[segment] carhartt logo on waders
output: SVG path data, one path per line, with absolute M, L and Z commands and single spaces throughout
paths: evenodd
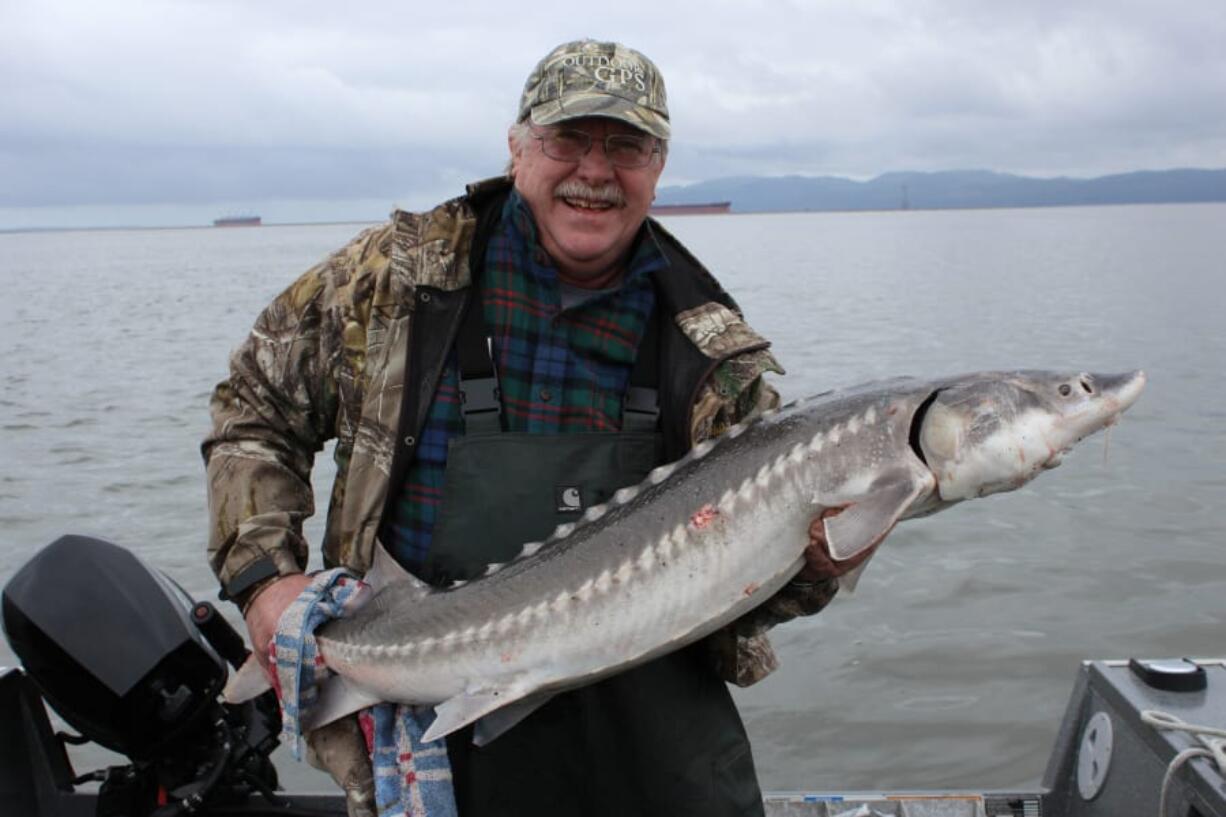
M 557 486 L 555 489 L 555 507 L 557 512 L 573 512 L 577 513 L 582 511 L 582 495 L 579 487 L 575 486 Z

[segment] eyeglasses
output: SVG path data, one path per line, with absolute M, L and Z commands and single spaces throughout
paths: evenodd
M 650 136 L 641 136 L 624 133 L 615 133 L 604 136 L 603 143 L 605 154 L 613 165 L 620 168 L 635 169 L 647 166 L 661 150 L 658 140 Z M 533 130 L 533 136 L 541 142 L 543 153 L 551 159 L 567 162 L 579 162 L 592 149 L 593 137 L 589 132 L 577 129 L 552 128 L 542 131 Z

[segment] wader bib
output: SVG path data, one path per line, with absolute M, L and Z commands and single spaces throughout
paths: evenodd
M 496 815 L 665 815 L 669 817 L 762 814 L 762 802 L 744 729 L 726 686 L 706 660 L 700 643 L 588 686 L 560 694 L 484 748 L 473 746 L 471 726 L 447 738 L 460 814 L 469 817 Z M 620 433 L 535 434 L 502 432 L 499 421 L 500 405 L 476 288 L 457 340 L 466 434 L 450 441 L 442 506 L 422 578 L 437 585 L 482 574 L 489 563 L 512 559 L 526 542 L 544 540 L 558 524 L 576 521 L 584 509 L 607 499 L 616 489 L 641 481 L 662 458 L 661 436 L 657 431 L 655 317 L 651 319 L 633 372 Z

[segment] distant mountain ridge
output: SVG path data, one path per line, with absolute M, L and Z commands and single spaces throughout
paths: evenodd
M 688 185 L 660 188 L 657 198 L 659 205 L 731 200 L 733 212 L 931 209 L 1161 203 L 1226 202 L 1226 170 L 1176 169 L 1161 171 L 1141 171 L 1084 179 L 1064 177 L 1037 178 L 979 170 L 928 172 L 891 172 L 863 182 L 837 177 L 727 177 Z

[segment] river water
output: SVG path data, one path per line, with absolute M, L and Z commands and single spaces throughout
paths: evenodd
M 886 376 L 951 374 L 984 368 L 1147 369 L 1149 389 L 1108 440 L 1084 443 L 1061 467 L 1018 492 L 965 504 L 932 518 L 905 522 L 891 535 L 855 590 L 819 615 L 776 630 L 782 668 L 768 680 L 736 695 L 751 734 L 763 786 L 772 789 L 1011 787 L 1037 784 L 1081 659 L 1226 654 L 1226 526 L 1217 507 L 1226 493 L 1226 312 L 1226 204 L 1053 209 L 673 217 L 666 222 L 721 278 L 790 372 L 776 382 L 787 398 Z M 35 551 L 65 532 L 91 534 L 130 547 L 201 599 L 216 593 L 204 559 L 206 521 L 199 442 L 207 428 L 207 395 L 260 308 L 301 271 L 355 234 L 361 224 L 233 229 L 135 230 L 0 234 L 0 356 L 0 514 L 2 583 Z M 319 779 L 282 757 L 283 777 L 292 785 L 319 787 Z M 333 470 L 325 455 L 316 466 L 316 487 L 322 502 Z M 7 644 L 0 644 L 0 665 L 15 663 Z M 307 531 L 317 543 L 322 521 L 316 518 Z

